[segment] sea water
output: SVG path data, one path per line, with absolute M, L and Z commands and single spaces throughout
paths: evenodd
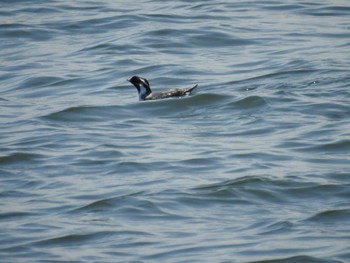
M 350 262 L 350 4 L 348 0 L 288 1 L 179 1 L 144 0 L 140 1 L 1 1 L 0 10 L 0 262 L 322 262 Z M 134 75 L 147 78 L 155 92 L 199 85 L 197 93 L 188 97 L 139 103 L 136 89 L 127 80 Z

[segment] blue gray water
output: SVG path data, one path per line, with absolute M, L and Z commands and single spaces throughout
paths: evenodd
M 0 262 L 289 262 L 350 262 L 350 4 L 348 0 L 223 1 L 170 1 L 150 0 L 136 1 L 4 1 L 0 2 L 0 197 Z M 134 75 L 146 76 L 155 91 L 199 85 L 197 93 L 189 97 L 139 103 L 135 88 L 125 80 Z

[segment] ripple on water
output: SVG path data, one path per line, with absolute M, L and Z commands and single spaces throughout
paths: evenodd
M 123 111 L 127 116 L 130 110 L 123 107 L 117 106 L 74 106 L 70 107 L 42 116 L 41 118 L 52 121 L 65 122 L 78 122 L 76 123 L 85 122 L 96 122 L 103 121 L 108 115 L 111 119 L 117 111 L 120 115 Z
M 28 163 L 33 162 L 37 160 L 37 161 L 43 158 L 44 158 L 45 160 L 46 156 L 38 154 L 30 153 L 18 152 L 14 152 L 16 153 L 11 153 L 5 156 L 1 156 L 0 159 L 0 164 L 3 165 L 9 165 L 18 163 L 22 163 L 23 164 L 27 162 Z
M 268 106 L 268 104 L 264 98 L 260 96 L 248 96 L 248 97 L 241 99 L 237 101 L 232 102 L 228 104 L 228 107 L 235 109 L 246 110 L 252 110 L 261 109 L 267 106 Z
M 271 260 L 269 260 L 253 261 L 249 263 L 298 263 L 302 262 L 317 263 L 342 263 L 342 261 L 325 259 L 320 258 L 316 257 L 313 257 L 305 255 L 301 255 L 297 256 L 282 258 Z
M 325 224 L 335 224 L 333 225 L 342 224 L 347 224 L 350 214 L 350 209 L 339 209 L 335 210 L 329 210 L 320 212 L 314 215 L 307 219 L 308 222 L 315 223 L 320 224 L 318 223 Z

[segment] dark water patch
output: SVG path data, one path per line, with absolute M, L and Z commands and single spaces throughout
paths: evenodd
M 252 45 L 256 44 L 256 41 L 249 39 L 234 37 L 231 35 L 221 32 L 208 32 L 207 34 L 203 34 L 195 36 L 192 36 L 190 41 L 189 42 L 196 46 L 207 47 L 222 47 L 229 46 L 227 47 L 238 46 L 243 46 Z
M 343 139 L 345 140 L 339 140 L 335 142 L 328 143 L 323 145 L 320 145 L 316 147 L 314 147 L 314 150 L 318 150 L 318 151 L 330 153 L 331 152 L 345 153 L 349 153 L 350 145 L 350 140 L 349 140 Z
M 83 234 L 69 234 L 62 236 L 57 237 L 44 240 L 35 242 L 32 243 L 31 246 L 48 247 L 57 246 L 61 247 L 70 246 L 79 246 L 79 244 L 94 243 L 95 243 L 98 239 L 100 243 L 102 239 L 110 238 L 110 237 L 115 235 L 117 233 L 114 231 L 97 231 L 99 232 L 94 232 Z
M 59 78 L 55 81 L 56 80 L 51 80 L 51 82 L 48 78 L 49 81 L 46 83 L 42 83 L 46 86 L 51 87 L 61 86 L 62 87 L 72 86 L 70 85 L 75 84 L 78 82 L 82 80 L 79 78 Z
M 291 76 L 306 77 L 311 76 L 309 75 L 315 73 L 319 72 L 315 69 L 305 68 L 300 69 L 294 68 L 295 69 L 286 70 L 282 70 L 257 76 L 253 76 L 253 77 L 233 82 L 236 83 L 244 83 L 254 81 L 262 81 L 260 80 L 270 81 L 271 79 L 278 80 L 283 79 L 287 79 Z M 299 64 L 304 65 L 304 62 Z M 284 85 L 286 85 L 285 82 Z
M 249 188 L 242 190 L 240 190 L 241 196 L 242 196 L 247 200 L 260 200 L 256 202 L 258 203 L 260 202 L 264 203 L 268 202 L 273 203 L 278 203 L 278 204 L 282 203 L 283 199 L 283 195 L 277 191 L 273 189 L 274 190 L 271 190 L 267 188 L 263 189 L 255 188 L 247 189 Z
M 336 103 L 330 102 L 311 102 L 311 101 L 306 105 L 300 106 L 299 109 L 302 112 L 309 115 L 313 115 L 315 116 L 317 115 L 322 116 L 331 120 L 339 120 L 348 119 L 350 115 L 350 111 L 349 107 L 341 102 Z M 308 96 L 316 98 L 319 98 L 323 100 L 324 100 L 326 95 L 325 93 L 323 97 L 318 97 L 319 95 L 308 94 Z
M 47 87 L 52 85 L 67 84 L 67 81 L 63 79 L 58 77 L 43 76 L 41 77 L 32 77 L 24 81 L 19 85 L 15 88 L 18 89 L 34 89 L 40 87 Z
M 245 200 L 249 202 L 248 200 L 269 200 L 273 202 L 281 202 L 281 199 L 276 191 L 272 190 L 273 186 L 267 185 L 266 179 L 255 177 L 257 178 L 243 178 L 225 182 L 212 184 L 195 189 L 198 191 L 211 192 L 211 197 L 214 197 L 217 193 L 221 198 L 223 193 L 229 193 L 233 196 L 239 197 L 237 199 Z
M 160 67 L 160 65 L 153 65 L 145 64 L 147 65 L 141 64 L 140 65 L 142 66 L 137 69 L 138 70 L 131 71 L 129 77 L 133 75 L 141 75 L 138 73 L 142 72 L 142 76 L 146 77 L 147 78 L 146 76 L 151 76 L 155 74 L 166 75 L 167 75 L 168 72 L 170 68 L 174 69 L 175 65 L 170 63 L 162 63 Z M 148 80 L 154 93 L 158 91 L 155 89 L 153 89 L 153 80 L 152 80 L 148 78 Z
M 19 29 L 25 27 L 27 27 L 27 25 L 22 23 L 3 23 L 5 24 L 0 24 L 0 29 L 5 30 L 15 29 Z
M 96 14 L 96 12 L 100 10 L 103 11 L 110 10 L 109 8 L 105 8 L 108 6 L 100 5 L 96 2 L 92 1 L 86 1 L 88 2 L 83 2 L 77 3 L 73 2 L 69 3 L 65 2 L 61 3 L 55 3 L 55 7 L 59 8 L 66 11 L 74 11 L 72 12 L 81 11 L 91 11 L 91 14 Z M 82 13 L 85 14 L 85 13 L 86 12 Z
M 155 13 L 151 14 L 150 12 L 150 14 L 146 14 L 140 15 L 140 18 L 145 18 L 140 20 L 143 21 L 141 20 L 148 21 L 155 21 L 163 23 L 171 24 L 175 23 L 178 24 L 191 23 L 192 20 L 193 22 L 193 16 L 188 16 L 179 14 Z
M 113 198 L 104 199 L 95 201 L 82 207 L 75 209 L 74 208 L 74 212 L 86 211 L 95 212 L 102 211 L 106 209 L 112 209 L 114 206 L 114 204 L 122 200 L 127 198 L 129 195 L 125 196 L 120 196 Z
M 76 164 L 79 165 L 85 166 L 101 164 L 110 164 L 118 158 L 124 156 L 123 152 L 119 150 L 114 146 L 113 147 L 109 147 L 110 149 L 106 148 L 102 145 L 100 145 L 100 147 L 96 149 L 84 149 L 83 152 L 85 158 L 79 159 L 78 157 Z
M 11 189 L 18 184 L 18 178 L 20 178 L 23 176 L 20 174 L 18 174 L 16 170 L 7 169 L 3 168 L 5 169 L 0 169 L 0 173 L 3 177 L 1 181 L 4 186 L 4 190 L 6 185 L 7 188 L 5 189 Z M 2 192 L 0 192 L 0 195 L 4 193 L 4 196 L 6 196 L 6 192 L 5 190 Z
M 74 199 L 83 201 L 85 203 L 86 201 L 90 202 L 88 204 L 84 204 L 70 210 L 69 213 L 82 212 L 88 212 L 99 211 L 111 209 L 115 206 L 120 203 L 124 200 L 135 198 L 142 198 L 148 194 L 148 193 L 144 191 L 134 192 L 128 192 L 124 193 L 118 192 L 116 196 L 113 190 L 114 186 L 109 187 L 113 191 L 113 196 L 106 198 L 105 193 L 97 194 L 91 194 L 90 192 L 82 193 L 77 193 Z
M 130 205 L 123 205 L 123 207 L 118 208 L 117 211 L 121 218 L 128 218 L 133 221 L 140 222 L 163 222 L 174 222 L 188 218 L 180 213 L 180 215 L 168 212 L 163 209 L 154 203 L 155 202 L 144 201 L 138 204 Z
M 155 30 L 143 36 L 141 41 L 151 47 L 158 48 L 166 48 L 170 45 L 172 48 L 177 50 L 187 48 L 194 47 L 198 48 L 199 47 L 203 48 L 208 47 L 221 47 L 244 46 L 256 44 L 255 40 L 241 38 L 234 36 L 230 34 L 206 27 L 205 30 L 201 31 L 188 29 L 174 29 L 170 28 Z M 155 37 L 159 41 L 154 42 Z
M 342 16 L 348 16 L 350 9 L 350 7 L 348 6 L 334 5 L 329 5 L 327 6 L 320 6 L 317 8 L 308 8 L 300 10 L 299 12 L 303 14 L 319 17 L 323 17 L 323 16 L 327 17 L 337 16 L 335 17 Z
M 147 35 L 158 38 L 159 37 L 181 37 L 185 34 L 187 33 L 188 34 L 195 32 L 191 30 L 184 30 L 172 28 L 163 28 L 161 29 L 160 29 L 149 31 Z
M 348 90 L 342 88 L 350 82 L 349 72 L 348 69 L 337 68 L 335 67 L 331 67 L 316 71 L 317 74 L 311 74 L 312 78 L 311 82 L 308 82 L 308 86 L 313 86 L 316 88 L 311 90 L 313 91 L 318 90 L 313 94 L 320 96 L 327 94 L 339 95 L 348 94 Z M 335 90 L 329 90 L 321 88 L 321 87 L 330 85 L 334 84 Z
M 147 39 L 147 38 L 142 40 L 147 46 L 148 47 L 153 49 L 162 50 L 163 52 L 176 54 L 180 55 L 181 54 L 186 55 L 184 54 L 189 54 L 188 51 L 183 51 L 183 50 L 188 48 L 188 44 L 186 43 L 173 41 L 170 49 L 169 46 L 169 41 L 162 41 L 154 42 L 154 40 L 152 39 Z
M 329 210 L 321 212 L 318 213 L 307 219 L 308 222 L 316 223 L 329 224 L 338 224 L 344 222 L 346 225 L 350 216 L 350 210 L 348 209 L 339 209 L 337 210 Z
M 271 223 L 265 226 L 261 229 L 259 230 L 259 234 L 262 235 L 278 235 L 291 233 L 293 229 L 294 225 L 292 222 L 288 221 L 279 221 L 281 222 L 277 222 Z
M 217 163 L 219 160 L 219 158 L 190 158 L 192 159 L 183 160 L 185 161 L 180 161 L 180 163 L 186 166 L 193 166 L 197 167 L 206 166 L 209 164 L 217 164 Z
M 85 19 L 89 16 L 85 16 L 83 20 L 69 20 L 62 22 L 58 30 L 73 34 L 77 33 L 82 34 L 87 34 L 87 35 L 99 33 L 100 34 L 107 32 L 111 32 L 111 30 L 116 29 L 124 28 L 125 29 L 132 27 L 140 23 L 133 15 L 118 15 L 116 16 L 112 12 L 111 16 L 94 18 Z M 127 36 L 123 31 L 123 35 L 119 34 L 115 36 L 119 39 L 121 39 Z
M 25 163 L 31 162 L 38 161 L 43 158 L 45 158 L 43 155 L 31 153 L 15 152 L 17 153 L 8 154 L 10 155 L 0 157 L 0 164 L 4 165 L 8 165 L 22 163 L 22 164 Z
M 36 214 L 28 212 L 7 212 L 5 213 L 0 213 L 0 221 L 7 221 L 7 220 L 11 221 L 13 220 L 17 220 L 17 218 L 27 218 Z M 8 197 L 7 194 L 6 196 Z
M 250 150 L 252 151 L 242 153 L 244 152 L 237 151 L 237 152 L 230 155 L 227 157 L 231 160 L 245 160 L 249 159 L 254 160 L 267 160 L 265 161 L 271 160 L 272 157 L 274 161 L 281 160 L 285 160 L 285 157 L 284 157 L 280 155 L 276 155 L 276 156 L 272 154 L 266 153 L 257 152 L 253 150 Z M 254 136 L 255 135 L 254 131 L 253 133 L 247 133 L 249 134 L 244 133 L 244 134 L 249 136 L 250 134 Z M 242 135 L 239 136 L 242 136 L 243 134 Z
M 322 185 L 314 183 L 304 182 L 300 181 L 268 179 L 263 177 L 246 177 L 233 180 L 203 186 L 195 189 L 195 190 L 214 193 L 224 191 L 224 192 L 228 191 L 233 193 L 242 200 L 257 200 L 279 204 L 288 203 L 298 203 L 301 205 L 306 202 L 314 202 L 315 200 L 324 201 L 339 200 L 349 195 L 348 185 L 330 184 L 326 184 Z
M 214 257 L 210 256 L 214 253 L 214 251 L 219 254 L 221 250 L 225 250 L 234 247 L 231 245 L 219 244 L 211 245 L 213 246 L 205 245 L 198 245 L 191 243 L 193 244 L 189 244 L 187 248 L 184 248 L 180 246 L 176 246 L 168 248 L 167 252 L 155 253 L 144 257 L 143 256 L 144 260 L 150 261 L 148 260 L 157 261 L 163 261 L 168 259 L 178 261 L 179 254 L 180 255 L 189 261 L 194 262 L 196 261 L 196 255 L 204 253 L 206 257 L 206 259 L 211 258 L 211 259 Z
M 88 173 L 97 173 L 95 174 L 101 173 L 101 167 L 105 168 L 110 167 L 114 168 L 116 164 L 111 164 L 112 160 L 114 160 L 119 157 L 117 153 L 116 155 L 112 155 L 109 159 L 103 159 L 105 158 L 100 159 L 96 159 L 96 158 L 92 156 L 82 157 L 78 158 L 80 157 L 75 158 L 74 162 L 70 162 L 68 163 L 75 166 L 73 167 L 80 168 L 80 172 L 84 171 Z
M 267 4 L 261 5 L 261 8 L 266 9 L 270 11 L 292 11 L 302 9 L 304 9 L 307 4 L 289 4 L 281 3 L 269 2 L 263 1 Z
M 225 188 L 239 188 L 239 187 L 251 184 L 255 184 L 262 183 L 266 181 L 266 179 L 258 177 L 242 177 L 244 178 L 240 178 L 223 182 L 216 183 L 199 187 L 194 189 L 203 190 L 205 190 Z
M 332 184 L 316 184 L 312 185 L 304 185 L 297 187 L 290 187 L 289 189 L 285 189 L 284 194 L 289 195 L 291 198 L 296 199 L 301 199 L 305 200 L 307 199 L 314 200 L 315 198 L 318 200 L 330 200 L 331 198 L 338 197 L 348 196 L 350 193 L 349 189 L 349 185 L 345 184 L 346 185 Z
M 23 6 L 22 4 L 21 9 L 17 10 L 17 14 L 30 15 L 36 14 L 37 16 L 42 15 L 46 16 L 47 15 L 57 15 L 58 13 L 62 13 L 60 9 L 53 6 Z
M 296 149 L 301 152 L 316 152 L 320 154 L 347 154 L 349 153 L 350 141 L 345 139 L 343 140 L 339 140 L 331 142 L 328 140 L 321 141 L 316 143 L 315 142 L 311 143 L 308 145 L 304 143 L 298 145 Z
M 350 178 L 350 174 L 347 172 L 337 172 L 339 173 L 335 173 L 328 175 L 329 177 L 335 179 L 333 180 L 337 180 L 341 182 L 349 182 Z
M 256 204 L 250 200 L 242 197 L 242 196 L 229 190 L 220 190 L 215 192 L 206 194 L 200 194 L 197 196 L 181 196 L 177 198 L 178 206 L 186 207 L 192 209 L 204 209 L 198 216 L 206 216 L 205 214 L 210 212 L 210 208 L 221 206 L 225 207 L 226 206 L 230 207 L 235 210 L 235 213 L 231 213 L 234 215 L 239 216 L 239 213 L 243 210 L 248 209 L 248 207 L 255 207 Z M 244 209 L 241 208 L 244 207 Z
M 113 117 L 117 113 L 120 115 L 123 111 L 126 116 L 128 116 L 130 112 L 129 109 L 124 108 L 119 106 L 73 106 L 75 107 L 70 107 L 57 112 L 47 114 L 40 118 L 46 119 L 51 121 L 70 122 L 82 122 L 101 121 L 108 116 Z
M 29 25 L 14 24 L 16 25 L 12 26 L 6 25 L 7 26 L 2 25 L 2 30 L 0 30 L 0 38 L 7 39 L 12 38 L 24 40 L 27 39 L 38 41 L 45 41 L 49 40 L 54 37 L 53 33 L 49 30 L 42 29 L 28 26 Z
M 11 101 L 5 98 L 0 97 L 0 101 L 3 102 L 9 102 Z
M 174 162 L 173 161 L 169 170 L 172 172 L 177 172 L 181 174 L 182 173 L 187 170 L 187 171 L 190 170 L 192 176 L 198 175 L 209 174 L 215 176 L 215 172 L 217 168 L 218 165 L 220 165 L 221 161 L 219 158 L 212 157 L 209 157 L 205 158 L 191 158 L 184 160 Z
M 346 33 L 340 32 L 342 33 L 319 33 L 314 35 L 318 37 L 325 38 L 325 39 L 327 38 L 332 39 L 332 40 L 337 38 L 341 39 L 345 39 L 348 40 L 350 36 L 350 33 Z
M 87 47 L 86 47 L 78 51 L 81 54 L 91 53 L 92 54 L 107 54 L 113 55 L 117 52 L 128 52 L 132 50 L 133 49 L 129 46 L 120 45 L 111 43 L 98 43 L 91 46 Z M 122 60 L 118 60 L 118 64 L 120 63 L 125 65 L 129 65 L 136 64 L 130 59 L 126 59 Z
M 234 102 L 229 103 L 227 106 L 230 108 L 244 110 L 254 110 L 263 108 L 267 106 L 268 106 L 268 104 L 264 98 L 260 96 L 251 96 L 244 98 Z
M 227 96 L 219 94 L 211 93 L 207 93 L 204 91 L 203 90 L 203 94 L 196 94 L 192 99 L 194 103 L 193 104 L 197 105 L 215 104 L 215 105 L 220 104 L 225 101 L 229 99 Z M 190 99 L 189 103 L 193 102 Z M 198 93 L 201 91 L 197 91 Z
M 166 162 L 146 162 L 126 161 L 122 161 L 118 162 L 118 171 L 124 173 L 129 173 L 133 172 L 134 173 L 138 173 L 141 171 L 147 172 L 152 171 L 162 171 L 164 172 L 169 169 L 169 167 Z M 149 147 L 145 146 L 140 148 L 146 148 L 147 149 Z
M 296 256 L 288 257 L 286 258 L 270 259 L 255 261 L 251 261 L 251 263 L 298 263 L 302 262 L 315 263 L 343 263 L 342 261 L 326 259 L 315 257 L 310 256 L 306 255 L 300 255 Z

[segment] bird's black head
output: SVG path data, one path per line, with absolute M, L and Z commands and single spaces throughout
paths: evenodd
M 132 78 L 128 80 L 131 83 L 135 86 L 138 91 L 139 95 L 139 100 L 146 100 L 144 99 L 152 93 L 152 92 L 150 88 L 150 85 L 147 79 L 141 77 L 135 76 L 132 77 Z

